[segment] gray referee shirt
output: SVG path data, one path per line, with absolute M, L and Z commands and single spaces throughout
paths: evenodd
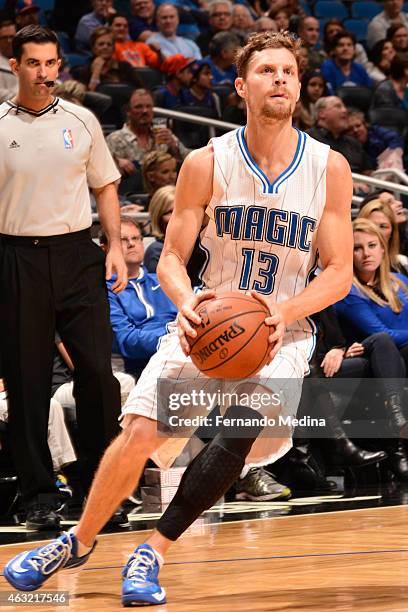
M 90 227 L 92 220 L 88 185 L 92 188 L 100 188 L 119 179 L 120 175 L 108 149 L 98 120 L 88 109 L 57 98 L 49 106 L 39 112 L 19 107 L 9 101 L 0 104 L 0 233 L 23 236 L 44 236 L 65 234 Z

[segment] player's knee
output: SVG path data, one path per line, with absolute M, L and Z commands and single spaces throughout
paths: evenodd
M 136 455 L 148 457 L 157 448 L 157 426 L 156 422 L 141 416 L 133 415 L 127 415 L 128 417 L 123 433 L 124 444 L 126 448 L 126 451 L 132 454 L 132 456 Z

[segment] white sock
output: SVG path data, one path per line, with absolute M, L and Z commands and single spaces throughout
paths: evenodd
M 241 479 L 245 478 L 245 477 L 248 473 L 250 469 L 250 466 L 246 465 L 243 468 L 239 477 Z
M 73 533 L 76 536 L 78 545 L 77 556 L 81 557 L 87 554 L 91 551 L 92 547 L 88 547 L 83 544 L 78 538 L 76 535 L 76 531 L 75 527 L 72 527 L 69 531 L 69 533 Z

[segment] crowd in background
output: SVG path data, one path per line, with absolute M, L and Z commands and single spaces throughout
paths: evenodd
M 122 242 L 130 278 L 126 291 L 118 296 L 109 290 L 115 352 L 124 359 L 122 368 L 136 379 L 177 312 L 163 293 L 155 292 L 155 272 L 173 206 L 178 169 L 190 150 L 207 143 L 208 128 L 154 116 L 154 106 L 190 113 L 243 125 L 246 114 L 245 106 L 234 90 L 234 52 L 254 32 L 289 30 L 304 42 L 300 63 L 301 93 L 294 115 L 294 126 L 345 155 L 353 172 L 369 176 L 375 169 L 407 170 L 408 66 L 408 17 L 401 0 L 386 0 L 378 5 L 378 14 L 367 20 L 365 32 L 357 36 L 346 28 L 344 15 L 351 15 L 351 2 L 341 3 L 340 17 L 317 18 L 316 5 L 300 0 L 179 0 L 155 3 L 151 0 L 99 0 L 85 1 L 55 0 L 53 11 L 43 9 L 41 2 L 5 0 L 0 18 L 0 102 L 11 98 L 17 92 L 17 80 L 9 66 L 12 38 L 18 29 L 33 22 L 49 26 L 58 32 L 64 62 L 55 92 L 58 97 L 90 108 L 100 118 L 110 150 L 122 176 L 119 189 L 123 216 L 148 211 L 150 220 L 142 225 L 125 216 L 122 220 Z M 354 191 L 363 201 L 354 223 L 354 284 L 349 296 L 330 309 L 315 316 L 318 327 L 318 342 L 310 376 L 316 379 L 374 377 L 382 381 L 381 395 L 384 417 L 392 437 L 357 444 L 350 439 L 323 384 L 311 399 L 304 393 L 300 410 L 307 412 L 310 402 L 327 419 L 328 463 L 337 466 L 359 466 L 386 460 L 394 477 L 408 481 L 408 455 L 403 438 L 408 429 L 403 405 L 407 403 L 404 382 L 408 365 L 408 242 L 406 209 L 392 190 L 375 191 L 362 182 L 354 181 Z M 312 440 L 308 431 L 298 431 L 294 449 L 276 466 L 280 479 L 294 488 L 330 488 L 321 462 L 316 460 L 315 447 L 323 444 Z M 193 284 L 198 284 L 203 259 L 198 248 L 190 260 L 189 271 Z M 66 375 L 72 368 L 57 339 L 59 358 L 64 357 Z M 129 379 L 124 380 L 124 395 L 129 392 Z M 61 457 L 56 463 L 56 472 L 65 464 Z

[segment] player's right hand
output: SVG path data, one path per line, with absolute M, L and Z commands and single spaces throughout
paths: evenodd
M 197 336 L 196 330 L 192 327 L 191 323 L 198 325 L 201 323 L 201 317 L 194 311 L 198 304 L 205 300 L 215 298 L 215 291 L 205 290 L 197 294 L 192 294 L 180 307 L 177 319 L 179 340 L 182 349 L 186 357 L 190 352 L 190 345 L 186 336 L 193 338 Z
M 268 339 L 271 349 L 267 364 L 271 363 L 274 358 L 281 348 L 283 343 L 283 339 L 285 331 L 285 323 L 283 311 L 278 303 L 272 302 L 263 295 L 253 290 L 252 289 L 251 295 L 266 306 L 270 312 L 270 316 L 265 318 L 265 324 L 271 327 L 271 333 Z

